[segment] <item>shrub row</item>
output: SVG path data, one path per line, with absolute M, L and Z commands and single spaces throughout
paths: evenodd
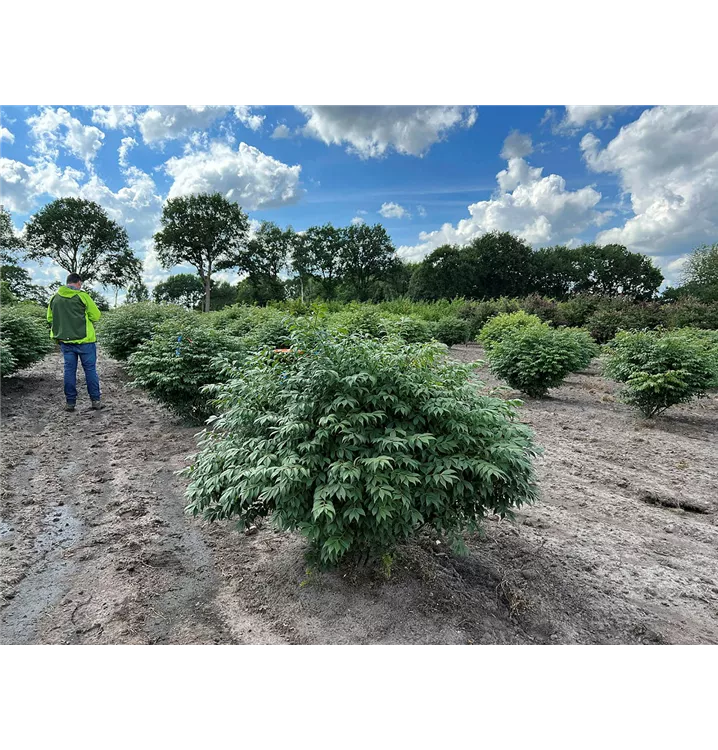
M 32 305 L 16 305 L 4 307 L 0 311 L 0 376 L 5 377 L 25 368 L 44 358 L 53 348 L 53 343 L 50 337 L 48 324 L 44 320 L 44 312 L 40 306 Z

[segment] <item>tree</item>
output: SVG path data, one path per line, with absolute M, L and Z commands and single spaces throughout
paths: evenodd
M 41 286 L 33 284 L 29 273 L 22 267 L 13 263 L 8 264 L 3 264 L 0 268 L 0 279 L 7 287 L 14 297 L 20 300 L 29 300 L 43 305 L 47 304 L 47 289 Z
M 194 195 L 169 199 L 164 205 L 161 220 L 162 230 L 153 235 L 158 256 L 165 269 L 185 263 L 195 267 L 204 287 L 204 311 L 210 311 L 212 273 L 216 270 L 242 267 L 242 254 L 246 249 L 249 225 L 247 216 L 237 204 L 230 201 L 219 193 Z
M 329 299 L 334 298 L 336 286 L 341 277 L 342 262 L 341 257 L 344 234 L 342 230 L 329 223 L 322 226 L 309 227 L 303 234 L 297 234 L 292 251 L 292 267 L 300 278 L 300 283 L 303 289 L 306 278 L 312 276 L 322 281 L 322 288 L 324 295 Z
M 718 301 L 718 242 L 711 245 L 704 245 L 695 249 L 687 259 L 683 274 L 683 285 L 682 290 L 706 302 Z
M 17 256 L 23 248 L 23 243 L 22 239 L 15 231 L 10 214 L 4 207 L 0 205 L 0 260 L 2 264 L 13 263 L 17 260 Z
M 182 305 L 189 309 L 193 309 L 200 304 L 205 294 L 205 288 L 203 282 L 197 275 L 186 273 L 169 276 L 165 281 L 156 284 L 153 293 L 154 302 L 162 302 Z
M 126 297 L 126 303 L 137 303 L 147 301 L 149 300 L 149 291 L 146 285 L 140 280 L 129 285 Z
M 211 300 L 211 310 L 220 310 L 227 306 L 234 304 L 237 300 L 237 296 L 238 292 L 237 288 L 226 281 L 215 282 L 214 279 L 212 283 Z
M 544 248 L 535 253 L 536 277 L 535 292 L 559 299 L 565 299 L 572 295 L 583 293 L 596 294 L 607 296 L 623 296 L 639 300 L 647 300 L 653 297 L 663 280 L 662 274 L 649 257 L 639 253 L 630 252 L 623 245 L 607 245 L 585 244 L 574 249 L 563 246 Z
M 394 247 L 384 227 L 380 224 L 372 225 L 360 224 L 350 226 L 342 230 L 343 236 L 340 246 L 340 257 L 342 280 L 354 298 L 365 302 L 369 297 L 369 291 L 371 284 L 384 278 L 398 265 Z
M 117 307 L 117 299 L 119 290 L 128 286 L 133 283 L 141 283 L 141 277 L 143 265 L 141 260 L 135 256 L 129 248 L 113 257 L 109 260 L 106 272 L 103 277 L 103 283 L 107 286 L 115 287 L 115 299 L 114 306 Z
M 284 299 L 284 287 L 278 275 L 286 266 L 297 240 L 297 235 L 291 227 L 283 230 L 273 222 L 263 221 L 257 231 L 247 244 L 247 250 L 243 258 L 243 268 L 248 274 L 248 278 L 240 282 L 239 291 L 241 299 L 250 303 L 266 304 L 268 301 Z
M 110 285 L 128 263 L 130 268 L 138 261 L 130 249 L 126 231 L 107 216 L 103 208 L 94 202 L 76 198 L 60 198 L 46 205 L 31 218 L 25 229 L 25 240 L 29 258 L 40 261 L 48 259 L 57 264 L 69 273 L 78 273 L 85 282 L 98 282 Z
M 465 246 L 443 245 L 428 255 L 413 275 L 410 285 L 410 295 L 417 299 L 434 299 L 460 297 L 476 299 L 523 296 L 531 292 L 535 273 L 534 253 L 527 243 L 507 232 L 491 232 L 476 238 Z
M 571 291 L 575 294 L 585 292 L 609 296 L 621 295 L 639 300 L 647 300 L 653 298 L 664 278 L 661 272 L 647 255 L 628 251 L 625 246 L 613 244 L 602 246 L 587 243 L 575 249 L 575 267 L 576 273 L 575 282 Z

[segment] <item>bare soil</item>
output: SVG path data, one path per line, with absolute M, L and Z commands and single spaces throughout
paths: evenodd
M 546 451 L 538 462 L 542 501 L 517 513 L 517 523 L 487 518 L 484 535 L 468 537 L 469 556 L 455 557 L 431 534 L 400 549 L 390 570 L 351 567 L 332 572 L 306 571 L 304 539 L 265 527 L 247 537 L 229 523 L 211 525 L 184 515 L 183 480 L 174 474 L 195 450 L 197 428 L 184 426 L 141 392 L 128 388 L 122 366 L 101 355 L 99 365 L 106 409 L 93 413 L 80 399 L 76 413 L 63 412 L 62 362 L 55 353 L 36 366 L 2 383 L 2 488 L 0 518 L 0 643 L 14 644 L 298 643 L 302 644 L 427 643 L 571 644 L 718 643 L 718 398 L 714 395 L 647 423 L 615 399 L 617 387 L 599 376 L 596 367 L 572 376 L 546 400 L 526 400 L 520 413 Z M 451 350 L 456 359 L 472 362 L 482 354 L 472 345 Z M 482 370 L 481 376 L 490 388 L 498 383 Z

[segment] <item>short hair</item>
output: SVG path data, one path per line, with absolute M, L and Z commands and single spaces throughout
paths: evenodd
M 76 273 L 71 273 L 67 276 L 66 283 L 67 284 L 75 284 L 80 283 L 82 282 L 82 278 Z

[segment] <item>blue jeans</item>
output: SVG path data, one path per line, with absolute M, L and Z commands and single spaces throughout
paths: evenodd
M 99 401 L 101 396 L 99 378 L 96 368 L 96 343 L 75 344 L 67 343 L 60 343 L 64 359 L 64 391 L 67 403 L 75 403 L 77 398 L 76 379 L 78 357 L 82 363 L 88 392 L 92 401 Z

